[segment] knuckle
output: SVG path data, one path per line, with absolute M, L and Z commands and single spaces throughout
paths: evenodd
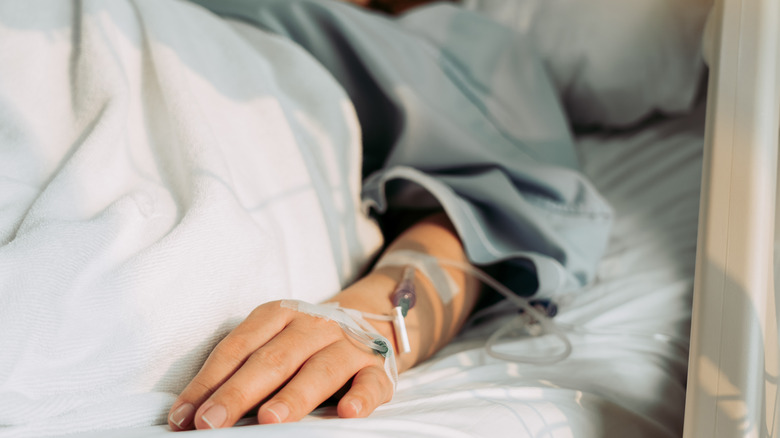
M 253 353 L 251 356 L 252 361 L 262 364 L 264 369 L 266 369 L 270 372 L 279 375 L 284 374 L 286 370 L 292 366 L 289 356 L 291 355 L 286 351 L 282 349 L 277 349 L 268 348 L 264 349 L 261 349 Z
M 325 381 L 335 381 L 342 379 L 345 369 L 348 368 L 345 363 L 328 360 L 315 356 L 309 360 L 310 366 L 314 367 L 322 376 Z
M 223 404 L 223 406 L 240 406 L 242 407 L 254 404 L 254 401 L 252 397 L 244 388 L 231 385 L 229 386 L 223 386 L 217 394 L 219 399 L 218 403 Z
M 298 332 L 308 336 L 310 341 L 316 342 L 323 346 L 331 344 L 339 340 L 346 335 L 338 324 L 334 321 L 310 315 L 295 316 L 296 319 L 290 324 L 290 328 Z
M 316 316 L 308 315 L 304 315 L 306 319 L 306 324 L 311 327 L 319 331 L 328 333 L 330 335 L 341 332 L 342 330 L 338 323 L 332 320 L 325 318 Z
M 267 302 L 254 308 L 244 320 L 244 323 L 254 324 L 260 322 L 274 325 L 286 322 L 289 318 L 288 311 L 291 309 L 286 309 L 281 306 L 281 300 Z
M 289 409 L 290 417 L 301 417 L 310 412 L 316 407 L 317 403 L 312 397 L 304 391 L 303 393 L 299 392 L 282 394 L 278 394 L 268 405 L 274 404 L 276 402 L 283 402 Z
M 370 412 L 378 406 L 391 400 L 392 399 L 393 389 L 389 378 L 382 368 L 372 366 L 364 369 L 356 376 L 350 391 L 350 397 L 354 397 L 359 399 L 363 402 L 363 406 Z
M 393 397 L 394 389 L 389 377 L 388 378 L 385 374 L 381 381 L 383 383 L 381 386 L 383 394 L 380 399 L 380 403 L 385 403 L 390 401 Z
M 196 378 L 192 380 L 188 386 L 187 391 L 188 394 L 194 393 L 199 394 L 198 398 L 206 398 L 210 396 L 214 393 L 216 388 L 205 383 L 196 377 Z
M 241 336 L 232 335 L 225 338 L 215 347 L 213 354 L 214 356 L 229 360 L 235 361 L 242 360 L 248 353 L 251 347 L 248 340 Z
M 280 309 L 282 300 L 277 300 L 273 301 L 270 301 L 262 304 L 254 308 L 250 314 L 250 317 L 252 317 L 264 314 L 270 310 L 272 311 Z
M 265 311 L 266 307 L 265 307 L 268 303 L 261 305 L 254 308 L 245 319 L 245 321 L 246 321 L 258 318 L 262 318 Z
M 370 355 L 369 363 L 367 366 L 371 367 L 378 368 L 382 375 L 387 375 L 384 371 L 384 365 L 386 360 L 398 360 L 396 359 L 388 359 L 381 355 L 377 353 L 372 351 Z
M 374 368 L 379 368 L 384 375 L 384 369 L 385 357 L 373 351 L 361 346 L 362 355 L 360 355 L 361 359 L 361 368 L 367 369 Z
M 374 387 L 378 389 L 378 390 L 375 394 L 377 404 L 387 402 L 392 398 L 393 390 L 393 386 L 389 377 L 383 367 L 372 367 L 371 378 Z

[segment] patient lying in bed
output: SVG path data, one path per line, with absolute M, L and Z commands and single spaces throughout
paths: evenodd
M 259 423 L 275 423 L 299 420 L 346 385 L 347 390 L 338 403 L 338 416 L 349 418 L 367 416 L 380 404 L 391 399 L 393 391 L 393 372 L 387 374 L 385 360 L 395 360 L 400 373 L 433 354 L 453 337 L 476 304 L 479 289 L 475 279 L 449 267 L 444 275 L 450 278 L 455 292 L 444 299 L 429 275 L 418 269 L 414 279 L 418 300 L 406 319 L 412 351 L 400 354 L 400 339 L 391 322 L 370 321 L 385 339 L 394 339 L 395 356 L 386 358 L 356 341 L 325 315 L 291 310 L 277 301 L 261 305 L 217 346 L 201 370 L 172 406 L 168 422 L 175 429 L 229 427 L 259 403 L 257 416 Z M 356 105 L 364 130 L 364 174 L 375 180 L 388 172 L 393 154 L 405 155 L 403 164 L 413 166 L 422 162 L 432 176 L 449 169 L 446 177 L 433 176 L 433 181 L 463 180 L 448 183 L 461 197 L 471 191 L 497 189 L 512 179 L 526 179 L 530 175 L 514 170 L 511 163 L 478 163 L 500 152 L 483 143 L 478 151 L 459 150 L 470 145 L 448 144 L 451 126 L 433 123 L 410 129 L 404 124 L 421 122 L 414 113 L 424 106 L 439 106 L 441 99 L 433 92 L 428 100 L 412 91 L 408 98 L 423 100 L 418 103 L 396 102 L 396 78 L 382 81 L 380 74 L 403 77 L 405 69 L 441 68 L 433 58 L 420 62 L 400 52 L 395 60 L 400 69 L 384 67 L 374 72 L 370 63 L 380 54 L 421 45 L 417 37 L 391 21 L 366 15 L 366 24 L 375 19 L 391 31 L 377 39 L 362 40 L 364 47 L 338 45 L 338 39 L 363 38 L 346 23 L 340 28 L 340 9 L 323 3 L 282 1 L 263 4 L 259 13 L 218 3 L 201 2 L 219 13 L 244 19 L 262 28 L 293 38 L 322 62 L 346 88 Z M 387 256 L 409 248 L 440 259 L 463 261 L 469 260 L 457 231 L 469 227 L 455 212 L 457 228 L 448 218 L 447 211 L 413 222 L 383 251 Z M 348 309 L 383 315 L 393 315 L 395 286 L 401 282 L 405 266 L 399 265 L 375 269 L 330 300 Z M 562 149 L 557 164 L 572 166 L 565 129 L 553 134 L 561 144 L 545 147 Z M 367 4 L 392 12 L 401 12 L 426 1 L 385 2 Z M 460 167 L 486 166 L 500 167 L 480 174 L 479 178 L 495 177 L 493 181 L 462 178 Z M 415 216 L 451 197 L 442 194 L 436 200 L 412 211 L 414 200 L 398 207 L 402 214 Z M 374 107 L 387 100 L 386 106 L 409 116 L 387 116 Z M 487 204 L 511 201 L 501 194 L 494 197 L 481 194 L 479 202 Z M 383 125 L 396 125 L 396 132 L 376 134 L 369 129 Z M 355 25 L 363 25 L 362 12 L 343 9 L 354 16 Z M 417 191 L 428 181 L 407 177 Z M 537 96 L 537 101 L 553 107 L 550 96 Z M 488 218 L 479 221 L 478 228 L 493 228 Z M 507 159 L 521 161 L 528 158 L 512 154 Z M 375 150 L 391 150 L 378 159 Z M 522 207 L 507 208 L 522 216 Z M 369 70 L 368 78 L 358 76 L 363 69 Z M 371 163 L 381 163 L 381 169 L 370 169 Z M 474 145 L 481 143 L 478 133 L 474 133 Z M 601 204 L 602 213 L 607 219 L 609 210 Z M 601 248 L 604 242 L 593 241 L 594 248 Z M 386 43 L 406 39 L 402 45 Z M 560 114 L 552 114 L 554 120 L 561 120 Z M 362 57 L 364 51 L 375 55 Z M 469 64 L 468 69 L 483 67 Z
M 381 263 L 404 251 L 489 266 L 519 293 L 547 297 L 588 283 L 605 245 L 611 219 L 610 209 L 579 171 L 566 120 L 549 80 L 534 52 L 492 22 L 449 5 L 427 7 L 396 20 L 339 2 L 274 0 L 261 2 L 195 0 L 223 19 L 185 2 L 88 4 L 82 9 L 23 10 L 5 15 L 7 29 L 33 22 L 50 27 L 51 40 L 38 40 L 23 32 L 7 32 L 32 50 L 5 70 L 22 85 L 8 95 L 15 107 L 2 113 L 18 119 L 7 150 L 19 169 L 30 169 L 5 203 L 13 210 L 3 225 L 2 288 L 11 291 L 0 319 L 3 333 L 33 333 L 28 345 L 23 334 L 3 338 L 0 375 L 5 376 L 0 423 L 24 428 L 69 426 L 73 430 L 89 430 L 121 410 L 126 426 L 159 421 L 169 406 L 168 422 L 175 430 L 228 427 L 256 407 L 259 423 L 295 422 L 345 387 L 337 406 L 341 417 L 365 417 L 393 396 L 393 376 L 426 359 L 454 336 L 479 299 L 478 282 L 457 269 L 415 265 L 415 261 Z M 392 296 L 408 265 L 414 265 L 416 302 L 404 318 L 411 351 L 403 353 L 394 322 L 373 320 L 362 331 L 339 324 L 332 307 L 299 304 L 325 301 L 366 313 L 391 316 L 398 302 Z M 40 93 L 57 96 L 42 114 L 30 106 Z M 45 87 L 33 73 L 42 58 L 51 63 Z M 353 281 L 378 254 L 380 266 Z M 384 224 L 388 239 L 384 249 L 374 217 Z M 445 278 L 449 294 L 435 278 Z

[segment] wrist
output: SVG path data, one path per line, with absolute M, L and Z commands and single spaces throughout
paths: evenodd
M 393 293 L 403 274 L 403 269 L 399 267 L 389 267 L 374 270 L 329 300 L 329 302 L 338 302 L 341 307 L 353 309 L 363 312 L 391 316 L 394 308 L 391 298 Z M 396 338 L 393 323 L 389 321 L 381 321 L 365 318 L 375 328 L 378 333 L 392 342 L 396 355 L 397 364 L 399 373 L 413 366 L 417 359 L 416 345 L 418 336 L 414 336 L 412 342 L 412 353 L 402 354 L 399 347 L 399 342 Z

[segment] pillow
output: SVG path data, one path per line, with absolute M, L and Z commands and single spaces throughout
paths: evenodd
M 656 112 L 671 114 L 685 112 L 691 108 L 697 95 L 704 67 L 701 55 L 701 35 L 712 0 L 463 0 L 464 7 L 484 14 L 503 24 L 529 36 L 545 62 L 573 124 L 580 127 L 600 127 L 625 128 Z

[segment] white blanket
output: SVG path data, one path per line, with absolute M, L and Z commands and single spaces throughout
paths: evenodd
M 170 404 L 216 342 L 258 304 L 275 298 L 294 298 L 317 302 L 330 296 L 354 276 L 382 242 L 377 227 L 359 210 L 360 134 L 351 104 L 329 74 L 301 50 L 278 38 L 253 35 L 253 42 L 223 21 L 189 4 L 154 0 L 69 2 L 37 0 L 0 3 L 0 353 L 0 434 L 36 435 L 161 422 Z

